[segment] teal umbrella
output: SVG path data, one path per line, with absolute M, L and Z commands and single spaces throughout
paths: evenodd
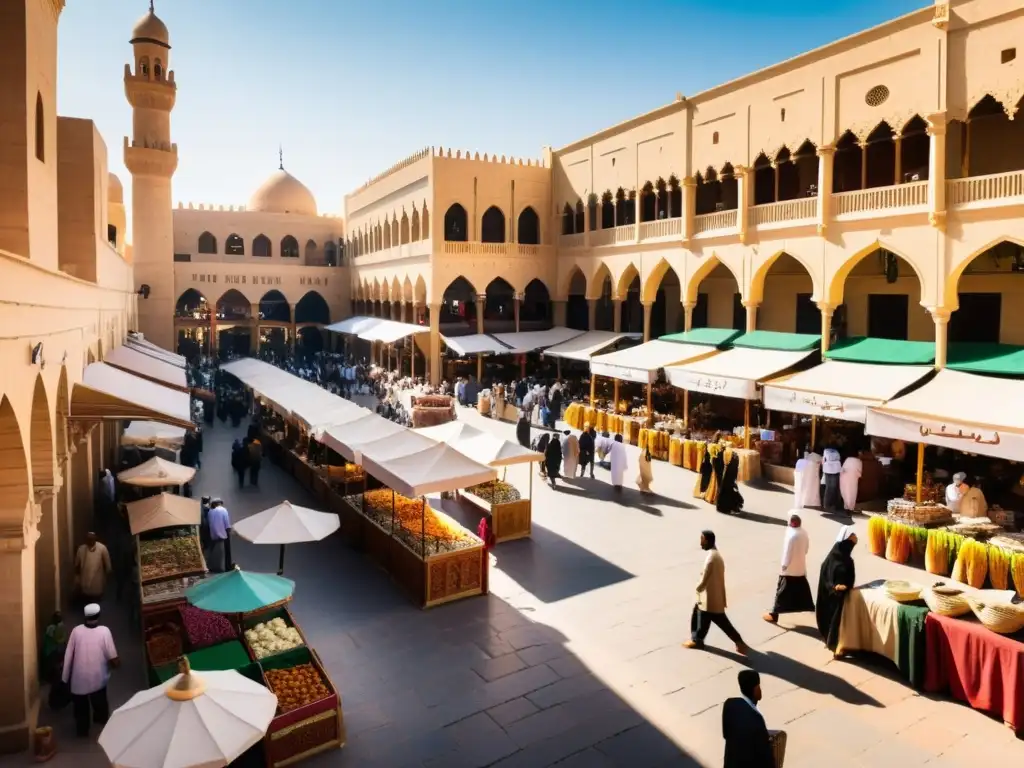
M 292 596 L 296 584 L 292 580 L 272 574 L 245 572 L 235 566 L 234 570 L 208 578 L 187 590 L 185 594 L 187 601 L 196 607 L 216 613 L 248 613 L 288 599 Z

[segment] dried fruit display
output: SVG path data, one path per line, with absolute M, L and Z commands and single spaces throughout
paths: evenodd
M 191 530 L 188 534 L 178 535 L 165 538 L 139 541 L 140 577 L 143 581 L 166 579 L 176 576 L 206 570 L 196 535 Z
M 886 540 L 889 522 L 882 516 L 874 516 L 869 519 L 867 529 L 868 538 L 867 545 L 870 553 L 879 556 L 883 556 L 886 551 Z
M 360 465 L 352 464 L 347 464 L 342 466 L 334 465 L 327 466 L 328 477 L 333 481 L 338 482 L 361 482 L 365 477 L 365 473 L 363 469 Z
M 1011 562 L 1011 571 L 1014 587 L 1018 595 L 1024 596 L 1024 554 L 1014 553 Z
M 278 713 L 283 714 L 329 697 L 332 693 L 315 667 L 309 663 L 286 669 L 266 670 L 265 675 L 269 688 L 278 697 Z
M 966 539 L 961 546 L 952 573 L 952 578 L 957 581 L 968 584 L 978 590 L 983 587 L 988 571 L 988 553 L 985 545 L 972 539 Z
M 469 493 L 476 495 L 491 504 L 501 504 L 513 502 L 521 500 L 521 494 L 515 487 L 505 481 L 495 480 L 479 484 L 465 489 Z
M 907 562 L 912 550 L 912 540 L 909 527 L 899 523 L 891 523 L 889 529 L 887 543 L 885 553 L 886 558 L 890 561 L 903 564 Z
M 191 605 L 180 605 L 179 609 L 189 642 L 193 650 L 201 649 L 227 641 L 237 639 L 237 632 L 226 616 L 197 608 Z
M 423 535 L 426 539 L 426 550 L 428 554 L 461 549 L 480 543 L 476 537 L 449 518 L 427 505 L 425 511 L 422 501 L 407 498 L 386 488 L 367 491 L 364 495 L 364 513 L 387 532 L 391 533 L 392 514 L 392 504 L 394 504 L 395 535 L 403 541 L 413 552 L 420 553 L 423 547 Z
M 999 547 L 989 545 L 987 548 L 988 552 L 988 576 L 993 588 L 1000 590 L 1005 590 L 1011 588 L 1010 577 L 1010 566 L 1012 553 Z

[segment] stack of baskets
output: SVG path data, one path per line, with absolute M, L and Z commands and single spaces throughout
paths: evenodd
M 962 589 L 948 584 L 939 583 L 923 591 L 923 597 L 929 609 L 936 614 L 949 617 L 959 617 L 970 612 L 971 608 Z

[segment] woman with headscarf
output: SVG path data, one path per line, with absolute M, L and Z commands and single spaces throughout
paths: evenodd
M 551 437 L 550 433 L 544 431 L 537 440 L 535 445 L 534 450 L 543 455 L 545 455 L 545 460 L 538 463 L 539 473 L 542 477 L 546 477 L 546 453 Z
M 842 612 L 848 593 L 854 586 L 856 577 L 855 566 L 851 553 L 858 540 L 852 526 L 844 526 L 839 532 L 835 543 L 823 563 L 820 570 L 817 596 L 816 615 L 817 627 L 828 648 L 834 652 L 837 648 Z
M 561 442 L 557 436 L 550 438 L 544 452 L 545 458 L 544 462 L 547 476 L 552 488 L 556 488 L 556 481 L 560 475 L 560 471 L 562 460 L 562 453 Z
M 716 506 L 718 512 L 729 514 L 736 514 L 742 511 L 744 500 L 738 489 L 737 481 L 739 469 L 739 457 L 735 451 L 731 451 L 731 455 L 722 475 Z M 726 451 L 722 451 L 723 457 Z
M 699 473 L 694 492 L 694 497 L 704 499 L 710 486 L 713 475 L 711 457 L 710 444 L 703 445 L 703 453 L 699 469 Z
M 858 456 L 849 456 L 843 463 L 839 483 L 844 509 L 849 512 L 855 511 L 859 488 L 859 481 L 863 473 L 863 462 Z
M 531 432 L 529 419 L 525 416 L 521 414 L 517 422 L 516 431 L 517 440 L 522 447 L 529 448 L 530 444 L 530 434 Z
M 822 463 L 822 478 L 821 482 L 824 488 L 822 505 L 825 512 L 839 511 L 841 502 L 840 491 L 840 474 L 842 470 L 842 465 L 839 452 L 833 448 L 826 448 L 824 452 L 824 459 Z
M 712 453 L 711 462 L 712 467 L 713 479 L 706 495 L 705 500 L 709 503 L 717 505 L 718 500 L 723 484 L 725 468 L 725 448 L 721 445 L 717 443 L 709 451 Z
M 636 482 L 641 493 L 647 494 L 651 493 L 650 486 L 653 481 L 653 476 L 651 462 L 651 454 L 649 448 L 645 448 L 641 453 L 638 462 L 639 473 Z
M 623 438 L 621 434 L 616 434 L 611 444 L 608 456 L 610 464 L 612 485 L 616 492 L 620 492 L 623 484 L 624 474 L 627 468 L 627 457 L 623 442 Z

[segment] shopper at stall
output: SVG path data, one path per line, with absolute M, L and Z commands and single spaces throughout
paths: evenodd
M 840 626 L 843 609 L 848 593 L 855 586 L 856 574 L 855 565 L 851 553 L 858 540 L 852 526 L 844 526 L 839 532 L 835 543 L 820 568 L 816 607 L 816 621 L 819 632 L 827 647 L 834 652 L 837 650 Z
M 776 768 L 776 761 L 764 717 L 756 706 L 762 697 L 759 673 L 751 669 L 743 669 L 737 674 L 741 696 L 729 698 L 724 702 L 722 714 L 722 731 L 725 742 L 724 768 Z
M 561 438 L 562 448 L 562 456 L 563 460 L 562 475 L 568 478 L 572 478 L 576 476 L 576 471 L 579 464 L 580 452 L 579 440 L 573 435 L 569 429 L 565 429 Z
M 624 475 L 628 465 L 627 457 L 621 434 L 616 434 L 612 442 L 609 452 L 609 457 L 611 472 L 611 480 L 613 488 L 617 492 L 621 492 L 623 483 Z
M 839 452 L 833 448 L 826 448 L 824 452 L 824 459 L 822 463 L 822 478 L 821 482 L 824 487 L 822 506 L 825 512 L 834 512 L 839 510 L 841 501 L 840 492 L 840 476 L 842 469 L 842 465 Z
M 105 545 L 98 541 L 95 532 L 87 532 L 84 544 L 80 545 L 76 553 L 75 562 L 75 576 L 80 597 L 89 602 L 101 600 L 104 594 L 107 580 L 112 571 L 112 564 L 108 550 Z
M 960 488 L 961 497 L 959 507 L 959 513 L 962 518 L 973 518 L 986 517 L 988 512 L 988 506 L 986 498 L 980 488 L 973 484 L 971 480 L 966 477 L 961 481 Z
M 738 489 L 739 457 L 736 452 L 732 451 L 731 456 L 723 472 L 716 502 L 716 510 L 721 513 L 730 514 L 738 514 L 742 511 L 744 500 Z M 723 456 L 726 451 L 722 451 Z
M 639 472 L 636 481 L 638 487 L 641 493 L 647 494 L 652 493 L 650 486 L 653 481 L 652 462 L 652 458 L 649 448 L 645 448 L 640 454 L 638 461 L 638 466 Z
M 257 439 L 253 439 L 248 445 L 247 454 L 247 462 L 249 469 L 250 485 L 257 488 L 259 484 L 259 476 L 263 455 L 261 442 Z
M 544 451 L 545 459 L 544 464 L 547 478 L 550 483 L 552 488 L 556 488 L 556 481 L 559 477 L 563 457 L 561 443 L 557 435 L 553 435 L 548 441 Z
M 705 499 L 707 495 L 711 485 L 713 477 L 713 472 L 710 445 L 705 445 L 699 469 L 698 477 L 695 484 L 694 497 L 697 498 Z
M 595 447 L 596 431 L 587 421 L 584 425 L 584 429 L 579 439 L 579 455 L 580 477 L 584 477 L 589 466 L 590 477 L 594 478 Z
M 237 475 L 239 489 L 244 488 L 247 465 L 247 453 L 240 439 L 235 439 L 232 445 L 231 464 L 233 470 Z
M 725 575 L 725 562 L 717 548 L 715 534 L 709 530 L 701 532 L 700 545 L 707 554 L 699 582 L 696 587 L 697 601 L 691 616 L 691 639 L 683 644 L 685 648 L 702 649 L 711 624 L 715 624 L 734 642 L 738 653 L 747 654 L 748 647 L 725 613 L 727 606 Z
M 110 629 L 100 624 L 100 605 L 91 602 L 84 609 L 85 623 L 74 628 L 69 637 L 64 659 L 62 679 L 70 688 L 77 735 L 82 739 L 89 735 L 91 721 L 99 725 L 105 724 L 110 716 L 106 690 L 111 669 L 116 669 L 120 662 Z
M 821 457 L 809 451 L 805 456 L 797 461 L 794 472 L 794 508 L 799 509 L 810 507 L 819 507 L 821 503 L 820 472 L 820 463 Z
M 789 520 L 789 525 L 784 538 L 780 573 L 773 607 L 771 611 L 763 615 L 764 620 L 773 623 L 777 622 L 780 614 L 813 611 L 815 606 L 806 573 L 806 559 L 809 549 L 809 535 L 802 526 L 802 520 L 799 514 L 791 513 Z
M 839 482 L 841 495 L 845 510 L 851 512 L 855 511 L 858 495 L 859 483 L 863 473 L 863 462 L 858 456 L 849 456 L 843 463 Z
M 216 573 L 224 573 L 230 566 L 229 540 L 231 532 L 231 524 L 230 515 L 220 498 L 212 498 L 208 517 L 211 543 L 206 555 L 207 565 L 210 571 Z
M 525 448 L 530 448 L 530 443 L 531 425 L 528 417 L 520 413 L 516 428 L 517 439 L 520 445 Z

